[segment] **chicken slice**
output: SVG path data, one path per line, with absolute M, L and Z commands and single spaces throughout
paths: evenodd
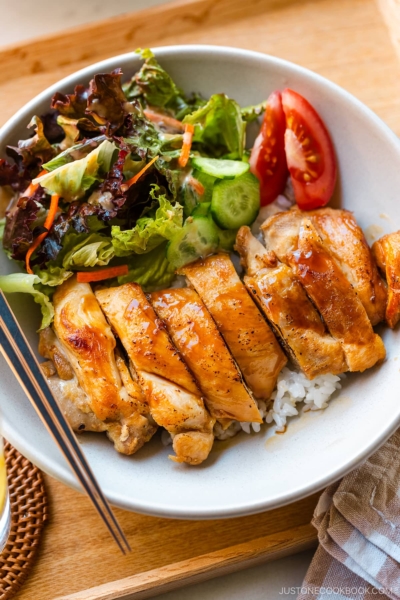
M 400 319 L 400 231 L 383 236 L 372 245 L 372 251 L 379 267 L 386 276 L 388 287 L 388 297 L 386 309 L 386 320 L 390 328 L 394 328 Z
M 370 248 L 361 229 L 352 213 L 346 210 L 333 209 L 328 207 L 313 212 L 312 221 L 325 244 L 356 291 L 358 296 L 366 311 L 371 323 L 375 325 L 384 319 L 387 299 L 387 290 L 384 282 L 381 278 Z
M 385 349 L 382 339 L 373 331 L 371 323 L 363 306 L 352 286 L 343 273 L 336 261 L 324 245 L 311 219 L 304 218 L 300 227 L 298 249 L 288 254 L 288 260 L 293 270 L 322 316 L 331 335 L 341 343 L 346 359 L 347 364 L 350 371 L 363 371 L 382 361 L 385 357 Z
M 74 276 L 59 287 L 54 295 L 54 307 L 55 311 L 54 328 L 58 340 L 69 362 L 86 399 L 87 407 L 83 410 L 84 403 L 80 401 L 78 408 L 81 412 L 92 413 L 97 420 L 105 424 L 105 430 L 119 452 L 126 454 L 133 454 L 149 440 L 157 429 L 150 415 L 148 406 L 138 384 L 131 377 L 122 358 L 115 354 L 116 341 L 98 304 L 89 284 L 78 283 Z M 78 403 L 79 396 L 75 394 L 75 403 Z M 73 402 L 73 396 L 69 395 L 69 399 Z
M 187 463 L 193 465 L 201 464 L 208 456 L 211 450 L 215 436 L 209 433 L 197 431 L 188 431 L 175 435 L 173 438 L 173 447 L 177 457 L 172 457 L 175 462 Z
M 320 235 L 325 246 L 336 260 L 348 280 L 356 291 L 373 326 L 383 320 L 385 313 L 387 294 L 385 285 L 379 274 L 378 270 L 362 230 L 357 223 L 353 215 L 349 211 L 329 208 L 322 208 L 314 211 L 303 212 L 297 209 L 279 213 L 266 220 L 262 226 L 266 247 L 275 252 L 279 259 L 287 265 L 287 254 L 297 249 L 299 232 L 303 218 L 309 218 Z
M 74 372 L 68 359 L 63 351 L 62 346 L 54 332 L 54 331 L 50 326 L 40 331 L 39 336 L 39 343 L 38 350 L 41 356 L 50 360 L 54 366 L 56 372 L 61 380 L 71 380 L 74 376 Z
M 64 352 L 61 344 L 50 326 L 39 332 L 39 353 L 45 358 L 50 359 L 46 362 L 40 364 L 41 368 L 51 389 L 73 430 L 80 432 L 85 431 L 100 432 L 107 431 L 107 426 L 105 422 L 99 420 L 94 414 L 90 407 L 88 397 L 79 384 L 76 376 Z
M 185 275 L 188 281 L 198 293 L 209 311 L 241 371 L 248 386 L 257 398 L 268 400 L 275 386 L 279 373 L 286 364 L 287 360 L 274 334 L 250 296 L 238 275 L 228 254 L 221 253 L 190 264 L 180 269 L 180 274 Z
M 286 264 L 286 258 L 288 253 L 297 249 L 299 232 L 301 221 L 303 217 L 303 212 L 296 208 L 294 208 L 288 211 L 276 213 L 265 220 L 261 227 L 265 243 L 267 250 L 274 252 L 277 257 L 282 263 Z
M 242 263 L 248 274 L 244 277 L 245 284 L 266 316 L 294 362 L 299 366 L 308 378 L 312 379 L 321 374 L 330 373 L 339 374 L 347 369 L 341 345 L 328 334 L 320 317 L 301 285 L 294 275 L 290 267 L 278 262 L 274 254 L 267 251 L 261 243 L 252 235 L 249 227 L 243 227 L 239 230 L 236 240 L 236 248 L 242 258 Z
M 193 377 L 177 350 L 171 342 L 163 324 L 157 317 L 140 286 L 133 283 L 114 288 L 98 290 L 96 296 L 106 316 L 122 343 L 136 372 L 153 417 L 157 424 L 168 430 L 173 436 L 173 447 L 177 455 L 173 460 L 193 464 L 199 464 L 206 459 L 212 447 L 214 437 L 212 432 L 215 420 L 207 413 L 201 394 Z
M 70 380 L 64 380 L 57 376 L 46 377 L 48 383 L 63 412 L 74 431 L 82 432 L 86 431 L 95 432 L 107 432 L 108 426 L 105 422 L 98 419 L 90 408 L 89 399 L 79 384 L 75 375 Z
M 240 372 L 213 320 L 197 293 L 191 288 L 175 288 L 150 294 L 151 301 L 157 314 L 165 323 L 173 341 L 194 374 L 205 396 L 207 405 L 212 415 L 218 419 L 232 419 L 248 422 L 263 422 L 256 403 L 245 386 Z

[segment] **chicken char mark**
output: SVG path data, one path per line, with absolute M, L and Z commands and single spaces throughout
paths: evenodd
M 53 347 L 60 348 L 73 373 L 71 386 L 61 384 L 61 377 L 48 382 L 63 400 L 64 408 L 67 414 L 73 415 L 72 422 L 80 429 L 79 425 L 83 424 L 85 429 L 94 431 L 105 430 L 119 452 L 126 454 L 133 454 L 149 440 L 157 429 L 151 417 L 140 386 L 132 378 L 121 356 L 116 353 L 116 341 L 98 304 L 89 284 L 78 283 L 74 276 L 61 285 L 54 295 L 55 318 L 54 323 L 54 343 L 49 335 L 47 345 L 42 339 L 42 346 L 51 347 L 46 351 L 54 354 Z M 58 372 L 62 377 L 64 371 L 57 367 Z

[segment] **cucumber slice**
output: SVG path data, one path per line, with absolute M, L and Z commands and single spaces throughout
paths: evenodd
M 235 243 L 238 230 L 227 230 L 219 229 L 218 234 L 219 232 L 219 248 L 228 251 L 232 251 Z
M 189 263 L 214 252 L 218 249 L 218 230 L 211 218 L 203 216 L 195 216 L 189 218 L 180 232 L 177 233 L 167 245 L 166 257 L 173 267 L 177 269 Z
M 245 162 L 232 160 L 207 158 L 201 157 L 196 157 L 192 159 L 192 165 L 202 172 L 217 178 L 220 179 L 232 179 L 241 176 L 249 170 L 249 164 Z
M 256 219 L 260 206 L 260 195 L 258 179 L 250 173 L 245 174 L 231 181 L 225 180 L 217 182 L 214 186 L 211 207 L 211 214 L 217 225 L 223 229 L 238 229 L 244 225 L 250 225 Z
M 192 216 L 208 216 L 209 212 L 210 212 L 211 202 L 203 202 L 199 204 L 198 204 L 192 213 Z

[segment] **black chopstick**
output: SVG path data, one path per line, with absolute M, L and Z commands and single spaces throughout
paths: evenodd
M 16 377 L 41 419 L 61 450 L 72 469 L 119 547 L 124 554 L 131 549 L 89 465 L 69 424 L 54 397 L 50 389 L 39 365 L 3 294 L 0 289 L 0 351 Z

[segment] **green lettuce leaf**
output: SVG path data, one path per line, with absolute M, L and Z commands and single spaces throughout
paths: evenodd
M 44 169 L 50 172 L 64 165 L 85 157 L 103 141 L 104 141 L 106 136 L 102 135 L 78 143 L 66 149 L 50 161 L 43 165 L 43 169 Z
M 40 269 L 37 265 L 33 267 L 34 274 L 40 278 L 40 285 L 45 286 L 55 287 L 60 285 L 66 280 L 73 275 L 73 271 L 68 271 L 64 268 L 56 265 L 48 264 L 45 269 Z M 42 291 L 44 289 L 40 288 Z
M 206 105 L 200 108 L 183 119 L 183 123 L 192 123 L 195 127 L 193 141 L 202 144 L 206 153 L 213 157 L 219 158 L 222 157 L 230 159 L 241 159 L 243 154 L 245 139 L 245 129 L 246 125 L 242 118 L 240 106 L 233 100 L 229 98 L 224 94 L 217 94 L 212 96 Z
M 7 219 L 4 218 L 0 219 L 0 241 L 2 241 L 3 240 L 5 227 L 6 220 Z
M 194 93 L 189 97 L 183 95 L 176 97 L 168 106 L 168 108 L 174 111 L 176 119 L 181 120 L 187 115 L 199 109 L 207 104 L 207 100 L 198 94 Z
M 128 261 L 129 273 L 118 278 L 119 285 L 130 282 L 135 282 L 141 285 L 146 292 L 164 288 L 169 286 L 174 278 L 175 271 L 166 258 L 166 243 L 162 243 L 157 247 L 146 254 L 132 256 Z
M 158 246 L 163 242 L 172 238 L 176 232 L 181 229 L 183 222 L 183 207 L 177 203 L 172 205 L 164 195 L 159 195 L 159 187 L 153 184 L 153 188 L 150 194 L 151 198 L 158 201 L 158 209 L 151 211 L 155 214 L 142 217 L 138 219 L 134 228 L 129 230 L 121 230 L 120 226 L 113 225 L 112 230 L 112 241 L 115 251 L 115 255 L 120 257 L 124 256 L 128 256 L 133 253 L 142 254 L 149 252 Z
M 175 98 L 180 95 L 180 91 L 175 84 L 167 72 L 161 67 L 150 49 L 139 50 L 135 51 L 140 54 L 145 61 L 140 70 L 134 76 L 131 81 L 122 86 L 126 96 L 129 100 L 142 95 L 145 99 L 147 104 L 160 107 L 164 107 Z
M 87 190 L 96 182 L 102 179 L 110 169 L 113 163 L 114 157 L 117 152 L 117 148 L 114 143 L 104 140 L 101 144 L 85 157 L 63 165 L 59 167 L 47 174 L 33 180 L 33 183 L 38 183 L 50 193 L 55 193 L 61 196 L 65 201 L 70 202 L 82 198 Z
M 252 105 L 245 107 L 241 109 L 241 113 L 243 120 L 247 122 L 251 122 L 256 120 L 262 115 L 266 108 L 268 100 L 263 101 L 263 102 L 256 105 Z
M 86 217 L 86 224 L 88 229 L 90 233 L 94 233 L 106 228 L 108 226 L 105 222 L 100 219 L 95 215 L 91 215 L 91 216 Z
M 123 166 L 123 173 L 124 177 L 128 180 L 139 172 L 145 165 L 145 160 L 133 160 L 130 154 L 125 159 Z
M 128 145 L 133 156 L 136 155 L 143 160 L 149 157 L 152 158 L 160 153 L 163 142 L 160 132 L 157 131 L 153 123 L 146 119 L 139 101 L 133 101 L 130 116 L 130 123 L 126 137 L 123 138 L 124 143 Z
M 133 100 L 136 98 L 140 98 L 144 104 L 156 107 L 162 107 L 166 108 L 174 114 L 175 118 L 181 120 L 185 115 L 190 113 L 207 103 L 200 95 L 196 94 L 186 97 L 182 90 L 176 85 L 171 77 L 160 65 L 150 49 L 139 49 L 135 52 L 139 54 L 145 61 L 140 70 L 133 76 L 131 80 L 123 85 L 123 89 L 128 100 Z
M 40 305 L 42 313 L 42 321 L 40 329 L 43 329 L 49 326 L 53 320 L 54 316 L 54 308 L 52 303 L 49 299 L 48 295 L 36 289 L 36 286 L 41 284 L 41 280 L 36 274 L 14 273 L 0 277 L 0 288 L 6 293 L 23 293 L 32 294 L 34 301 Z
M 115 255 L 115 253 L 111 238 L 98 233 L 93 233 L 89 235 L 85 234 L 78 234 L 72 233 L 67 236 L 66 245 L 64 248 L 62 263 L 64 269 L 76 269 L 85 267 L 106 266 Z M 65 249 L 69 250 L 65 253 Z

